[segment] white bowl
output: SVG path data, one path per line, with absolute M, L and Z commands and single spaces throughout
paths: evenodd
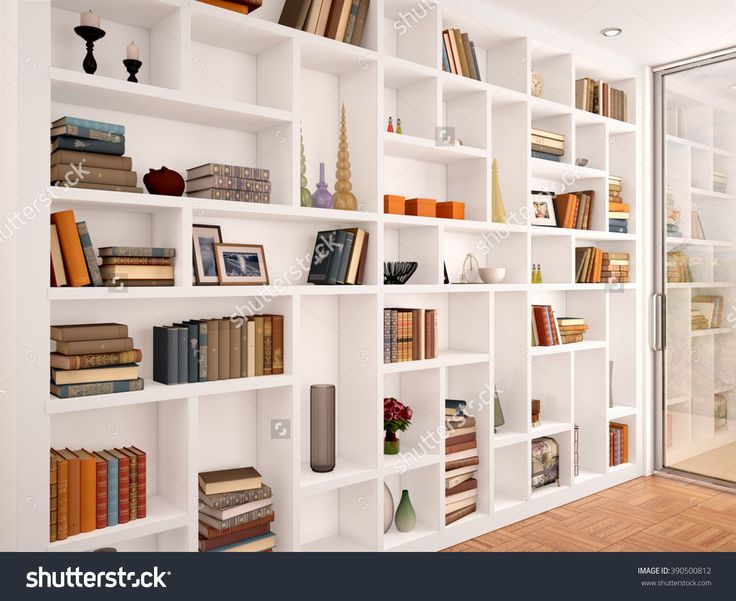
M 506 268 L 502 267 L 487 267 L 478 269 L 481 280 L 485 283 L 490 284 L 497 284 L 503 281 L 506 272 Z

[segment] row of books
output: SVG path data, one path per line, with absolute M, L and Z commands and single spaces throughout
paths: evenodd
M 475 45 L 468 35 L 460 30 L 455 28 L 443 30 L 442 58 L 444 71 L 460 75 L 480 81 L 482 79 L 476 53 Z
M 369 238 L 369 233 L 361 228 L 349 228 L 347 229 L 321 231 L 317 234 L 307 282 L 322 285 L 349 284 L 354 285 L 362 285 L 364 281 Z
M 667 251 L 667 283 L 677 283 L 692 282 L 692 277 L 690 267 L 689 256 L 685 253 L 681 251 Z
M 629 209 L 629 205 L 623 202 L 621 198 L 622 186 L 622 180 L 620 176 L 609 175 L 608 179 L 609 201 L 608 209 L 609 227 L 609 232 L 628 233 L 628 227 L 630 215 Z
M 133 446 L 94 452 L 81 449 L 72 451 L 68 448 L 50 451 L 50 542 L 61 541 L 69 537 L 146 517 L 146 484 L 147 478 L 146 453 Z
M 559 162 L 561 156 L 565 154 L 565 135 L 535 128 L 531 128 L 531 157 Z
M 187 170 L 186 191 L 188 196 L 198 198 L 269 204 L 270 200 L 271 187 L 269 170 L 264 168 L 232 165 L 217 163 L 208 163 Z
M 590 230 L 592 205 L 595 197 L 595 193 L 592 189 L 555 195 L 554 201 L 555 211 L 557 215 L 558 227 L 573 229 Z
M 608 83 L 590 78 L 576 79 L 575 92 L 576 108 L 622 121 L 627 121 L 628 112 L 627 107 L 628 95 L 624 91 L 611 87 Z
M 138 178 L 137 173 L 132 170 L 132 161 L 130 157 L 123 156 L 125 152 L 125 127 L 121 125 L 66 116 L 52 122 L 50 130 L 51 152 L 50 183 L 69 187 L 142 193 L 143 189 L 137 186 Z
M 153 378 L 156 382 L 168 385 L 280 374 L 284 373 L 284 323 L 282 315 L 258 315 L 246 317 L 226 317 L 219 319 L 206 319 L 190 320 L 167 326 L 153 326 L 154 357 Z
M 617 466 L 628 462 L 628 426 L 622 423 L 610 422 L 609 425 L 609 466 Z
M 691 238 L 699 240 L 705 240 L 706 237 L 698 208 L 696 205 L 691 205 Z
M 551 305 L 532 305 L 532 346 L 551 346 L 570 343 L 581 342 L 588 327 L 585 323 L 584 318 L 574 317 L 564 317 L 556 318 Z
M 51 374 L 51 393 L 60 398 L 80 397 L 142 390 L 145 382 L 139 376 L 137 363 L 142 360 L 142 350 L 134 348 L 134 339 L 128 336 L 128 328 L 125 324 L 111 323 L 96 324 L 52 325 L 49 331 L 53 349 L 50 356 Z
M 630 259 L 628 253 L 606 252 L 594 247 L 576 247 L 576 283 L 629 283 L 629 265 Z
M 113 286 L 174 286 L 175 248 L 113 246 L 97 248 L 102 264 L 98 264 L 90 233 L 85 221 L 77 222 L 73 210 L 66 210 L 51 213 L 50 244 L 50 283 L 52 287 Z
M 437 313 L 435 309 L 418 309 L 384 308 L 384 344 L 383 349 L 384 363 L 392 363 L 436 358 L 438 354 L 439 339 Z
M 729 178 L 728 173 L 713 170 L 713 188 L 714 192 L 726 193 L 728 188 L 728 182 Z
M 205 472 L 199 473 L 199 526 L 198 547 L 200 552 L 255 552 L 270 551 L 276 546 L 276 535 L 270 531 L 270 525 L 275 519 L 273 507 L 272 489 L 264 483 L 261 474 L 253 467 L 238 468 Z
M 364 31 L 370 0 L 286 0 L 279 19 L 279 24 L 360 47 Z
M 723 318 L 724 298 L 720 295 L 697 295 L 692 298 L 691 310 L 692 314 L 692 330 L 716 328 L 721 328 L 723 323 Z
M 463 400 L 445 399 L 445 523 L 448 525 L 476 511 L 477 503 L 477 472 L 479 461 L 475 418 L 467 414 L 467 403 Z

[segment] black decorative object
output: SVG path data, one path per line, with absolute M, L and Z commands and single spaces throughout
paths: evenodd
M 87 52 L 82 64 L 84 71 L 89 74 L 94 74 L 97 69 L 97 63 L 93 55 L 94 43 L 105 36 L 106 32 L 97 27 L 81 25 L 74 28 L 75 33 L 85 40 Z
M 444 273 L 443 278 L 444 284 L 448 284 L 450 283 L 446 267 L 446 264 L 443 260 L 443 271 Z
M 127 81 L 132 82 L 138 83 L 136 75 L 142 65 L 142 61 L 133 59 L 124 59 L 123 62 L 129 74 Z
M 418 262 L 399 261 L 397 262 L 384 262 L 384 284 L 405 284 L 415 272 L 418 267 Z

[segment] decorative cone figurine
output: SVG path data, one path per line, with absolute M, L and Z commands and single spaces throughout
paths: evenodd
M 403 134 L 403 132 L 400 118 L 397 118 L 397 122 L 396 131 L 397 134 Z
M 492 165 L 492 221 L 495 223 L 506 223 L 506 213 L 501 193 L 500 185 L 499 181 L 497 160 L 494 158 Z
M 335 189 L 333 196 L 333 208 L 347 210 L 357 210 L 357 201 L 355 195 L 351 192 L 352 186 L 350 179 L 350 166 L 347 137 L 345 106 L 343 104 L 342 109 L 339 142 Z
M 300 126 L 300 170 L 301 176 L 300 185 L 301 207 L 312 207 L 312 196 L 307 187 L 306 168 L 306 163 L 304 150 L 303 131 Z
M 389 115 L 388 121 L 387 132 L 392 133 L 394 132 L 393 121 L 392 117 L 390 116 Z
M 311 199 L 311 205 L 317 208 L 333 208 L 333 196 L 329 193 L 327 184 L 325 180 L 324 171 L 325 164 L 320 161 L 320 179 L 317 184 L 317 188 Z

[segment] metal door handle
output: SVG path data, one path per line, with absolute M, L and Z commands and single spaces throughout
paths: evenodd
M 666 347 L 666 298 L 664 294 L 660 293 L 654 293 L 651 297 L 651 306 L 650 314 L 652 319 L 651 336 L 651 349 L 656 352 L 663 351 Z

